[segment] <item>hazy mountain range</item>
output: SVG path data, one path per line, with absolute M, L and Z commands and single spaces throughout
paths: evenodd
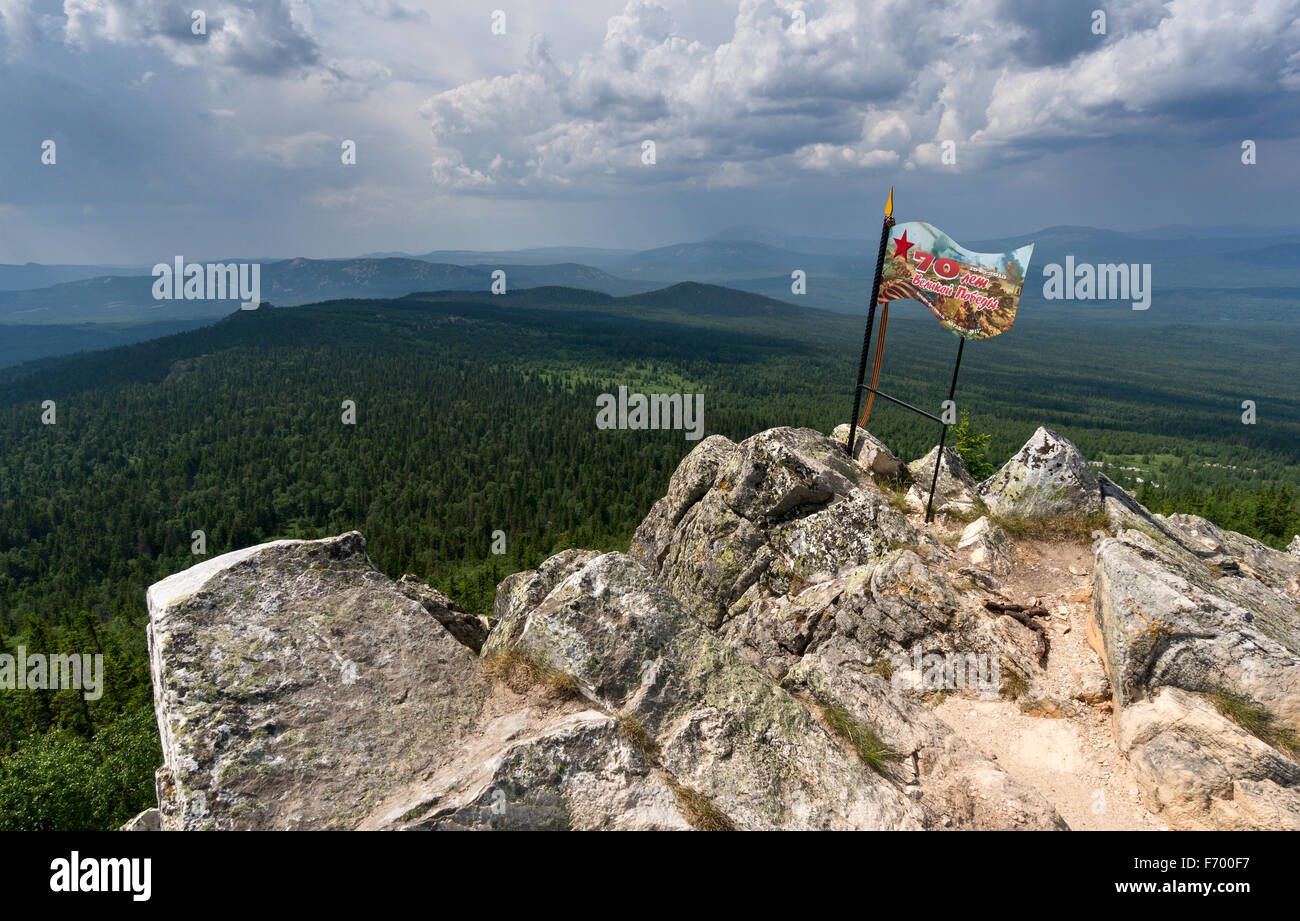
M 352 259 L 214 259 L 201 261 L 261 263 L 261 299 L 277 305 L 292 306 L 343 298 L 390 298 L 426 291 L 489 291 L 494 270 L 505 270 L 508 290 L 558 285 L 614 295 L 638 294 L 687 281 L 711 283 L 813 307 L 854 314 L 864 309 L 875 257 L 875 241 L 787 235 L 773 228 L 745 225 L 725 229 L 711 239 L 641 250 L 571 247 L 495 251 L 441 250 L 418 255 L 378 253 Z M 1151 263 L 1155 306 L 1166 321 L 1172 308 L 1186 321 L 1278 322 L 1294 317 L 1300 292 L 1300 225 L 1271 227 L 1233 225 L 1219 228 L 1176 226 L 1132 233 L 1073 226 L 1053 227 L 1011 238 L 959 241 L 977 251 L 1000 252 L 1035 243 L 1024 304 L 1032 314 L 1070 319 L 1131 309 L 1126 303 L 1044 301 L 1040 282 L 1044 267 L 1073 257 L 1075 263 Z M 45 265 L 0 265 L 0 365 L 145 339 L 214 320 L 238 308 L 232 300 L 154 300 L 149 266 Z M 791 292 L 791 272 L 805 271 L 808 291 L 800 296 Z

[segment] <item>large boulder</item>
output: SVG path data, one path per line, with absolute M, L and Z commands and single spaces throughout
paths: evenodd
M 943 555 L 938 543 L 920 533 L 863 472 L 854 468 L 834 440 L 808 429 L 772 429 L 737 445 L 714 435 L 684 459 L 670 481 L 668 495 L 656 503 L 636 533 L 630 552 L 688 609 L 762 671 L 777 679 L 799 658 L 839 631 L 855 637 L 865 658 L 904 652 L 917 642 L 943 643 L 1001 642 L 988 639 L 990 618 L 958 618 L 958 599 L 944 577 L 925 560 Z M 743 470 L 747 493 L 767 496 L 765 507 L 785 507 L 783 515 L 752 515 L 750 502 L 737 503 L 734 495 Z M 960 641 L 946 636 L 959 619 L 965 626 Z M 1021 643 L 999 653 L 1026 659 Z M 746 510 L 746 516 L 733 511 L 733 503 Z
M 798 700 L 747 665 L 699 622 L 633 558 L 613 552 L 592 560 L 570 575 L 527 614 L 512 648 L 576 679 L 585 694 L 634 730 L 644 755 L 741 829 L 902 829 L 923 827 L 923 815 L 902 791 L 842 749 L 816 722 Z
M 1003 575 L 1010 571 L 1015 561 L 1015 550 L 1013 542 L 1005 530 L 994 523 L 985 515 L 966 526 L 959 538 L 957 548 L 968 552 L 971 564 L 998 575 Z
M 420 604 L 408 597 L 369 562 L 360 533 L 316 541 L 278 541 L 219 556 L 154 584 L 148 591 L 148 637 L 155 704 L 164 761 L 158 779 L 161 826 L 167 829 L 334 829 L 354 827 L 390 789 L 449 761 L 469 736 L 487 694 L 477 657 Z
M 159 808 L 152 807 L 143 811 L 131 820 L 120 827 L 119 831 L 162 831 L 162 818 Z
M 1120 744 L 1152 800 L 1168 813 L 1171 826 L 1186 828 L 1286 827 L 1286 816 L 1300 814 L 1300 774 L 1292 757 L 1242 729 L 1216 708 L 1216 701 L 1236 701 L 1286 733 L 1300 729 L 1300 560 L 1192 515 L 1153 515 L 1107 480 L 1103 484 L 1107 514 L 1118 533 L 1094 543 L 1094 615 L 1114 693 Z
M 1005 666 L 1032 680 L 1041 674 L 1043 638 L 1009 617 L 996 617 L 964 602 L 935 564 L 944 562 L 941 546 L 920 534 L 869 479 L 843 470 L 835 442 L 809 430 L 777 429 L 735 445 L 721 440 L 699 448 L 682 462 L 670 483 L 669 496 L 657 503 L 637 533 L 631 551 L 679 601 L 761 675 L 794 688 L 820 705 L 834 705 L 862 719 L 888 719 L 884 735 L 895 740 L 910 767 L 903 781 L 922 804 L 925 827 L 1061 827 L 1061 819 L 1036 792 L 1016 784 L 974 747 L 957 743 L 951 731 L 918 703 L 926 690 L 902 682 L 861 680 L 915 655 L 979 657 L 995 669 Z M 750 471 L 747 490 L 770 498 L 765 507 L 784 506 L 784 515 L 727 515 L 728 498 L 741 470 Z M 969 795 L 972 785 L 986 791 L 983 806 Z
M 1288 545 L 1287 550 L 1290 553 L 1296 556 L 1300 557 L 1300 535 L 1296 535 Z
M 978 486 L 977 495 L 994 515 L 1034 518 L 1076 514 L 1092 514 L 1102 511 L 1102 500 L 1100 487 L 1085 458 L 1069 440 L 1041 426 L 1018 452 L 997 472 Z
M 800 586 L 825 579 L 878 558 L 893 549 L 917 545 L 918 532 L 833 439 L 810 429 L 776 428 L 735 444 L 718 435 L 705 440 L 683 460 L 670 480 L 668 494 L 654 505 L 635 533 L 630 552 L 697 617 L 714 629 L 749 606 L 755 593 L 783 595 Z
M 796 587 L 782 593 L 752 589 L 742 599 L 743 609 L 717 631 L 753 665 L 778 680 L 804 655 L 810 653 L 836 633 L 852 635 L 866 661 L 894 654 L 948 630 L 957 612 L 957 600 L 949 585 L 912 550 L 897 550 L 831 578 Z
M 1117 738 L 1152 806 L 1161 811 L 1171 827 L 1193 830 L 1300 830 L 1300 765 L 1221 714 L 1207 698 L 1172 687 L 1160 687 L 1152 697 L 1122 709 L 1117 718 Z
M 904 465 L 885 444 L 865 429 L 856 426 L 854 441 L 854 458 L 858 464 L 874 476 L 882 478 L 895 478 L 903 472 Z M 847 443 L 849 428 L 848 424 L 841 424 L 832 431 L 831 438 L 847 448 Z
M 596 551 L 568 549 L 547 559 L 537 569 L 521 571 L 508 576 L 498 585 L 494 601 L 494 625 L 482 648 L 482 655 L 489 656 L 505 651 L 513 644 L 524 625 L 527 614 L 549 594 L 552 589 L 572 573 L 599 555 Z
M 859 662 L 886 663 L 901 657 L 908 658 L 918 649 L 926 653 L 986 656 L 1032 678 L 1038 674 L 1045 650 L 1040 636 L 1009 617 L 998 618 L 973 607 L 956 592 L 941 569 L 927 563 L 916 551 L 904 549 L 784 594 L 751 590 L 742 600 L 740 613 L 716 630 L 748 663 L 776 680 L 784 680 L 793 667 L 836 637 L 851 646 Z
M 960 455 L 952 447 L 945 447 L 937 481 L 934 476 L 940 448 L 936 445 L 928 454 L 908 465 L 910 475 L 914 482 L 906 494 L 906 502 L 910 508 L 923 512 L 930 504 L 930 489 L 933 481 L 935 487 L 932 509 L 936 514 L 956 513 L 960 514 L 969 513 L 976 508 L 976 483 L 969 473 Z
M 1284 723 L 1300 731 L 1300 617 L 1294 596 L 1242 571 L 1233 559 L 1217 559 L 1183 544 L 1164 541 L 1147 532 L 1131 528 L 1097 543 L 1094 566 L 1094 608 L 1118 702 L 1123 705 L 1152 696 L 1157 687 L 1170 686 L 1209 694 L 1224 688 L 1243 694 L 1269 707 Z M 1283 563 L 1290 557 L 1277 551 L 1271 551 Z M 1300 561 L 1290 561 L 1291 568 L 1300 573 Z
M 362 830 L 689 830 L 692 826 L 679 807 L 672 785 L 620 731 L 616 718 L 589 708 L 541 719 L 526 707 L 486 723 L 463 756 L 430 778 L 394 795 L 360 825 Z
M 476 653 L 480 652 L 490 628 L 487 618 L 470 615 L 447 595 L 425 584 L 412 575 L 406 574 L 396 584 L 397 590 L 417 601 L 459 641 Z

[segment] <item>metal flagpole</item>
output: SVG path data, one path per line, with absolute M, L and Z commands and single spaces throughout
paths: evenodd
M 893 206 L 892 187 L 891 187 L 886 207 L 876 267 L 870 297 L 868 317 L 864 337 L 859 370 L 855 387 L 853 412 L 849 422 L 847 448 L 849 456 L 853 457 L 863 381 L 865 374 L 871 337 L 882 278 L 884 259 L 888 241 L 889 233 L 895 222 L 892 216 Z
M 932 505 L 940 468 L 943 462 L 943 454 L 948 424 L 942 423 L 941 439 L 937 453 L 934 472 L 929 497 L 927 503 L 925 520 L 928 524 L 933 520 Z M 960 336 L 956 362 L 947 402 L 952 405 L 964 344 L 966 340 L 965 336 Z

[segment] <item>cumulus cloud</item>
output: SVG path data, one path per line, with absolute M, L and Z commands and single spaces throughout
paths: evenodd
M 986 124 L 975 136 L 977 140 L 999 142 L 1121 134 L 1133 130 L 1151 131 L 1162 116 L 1170 116 L 1165 126 L 1197 109 L 1223 111 L 1235 103 L 1247 115 L 1278 92 L 1299 90 L 1300 66 L 1300 5 L 1292 0 L 1260 0 L 1243 9 L 1211 0 L 1174 0 L 1163 7 L 1163 16 L 1149 18 L 1149 27 L 1111 34 L 1108 42 L 1062 66 L 1000 75 L 986 113 Z
M 11 54 L 25 51 L 48 32 L 56 27 L 55 17 L 38 14 L 35 9 L 32 0 L 0 0 L 0 48 L 4 48 Z
M 304 6 L 284 0 L 265 0 L 254 5 L 220 0 L 199 5 L 185 0 L 64 0 L 64 38 L 69 44 L 86 49 L 100 43 L 120 45 L 144 44 L 156 47 L 181 66 L 215 66 L 249 74 L 274 76 L 301 72 L 319 63 L 322 51 L 308 29 Z M 201 9 L 205 17 L 203 33 L 194 34 L 194 10 Z
M 159 49 L 173 64 L 186 68 L 203 68 L 217 79 L 242 76 L 296 79 L 316 83 L 335 98 L 360 99 L 391 82 L 391 69 L 373 60 L 331 57 L 316 33 L 312 7 L 302 0 L 207 0 L 200 4 L 193 0 L 64 0 L 62 21 L 46 16 L 48 31 L 61 34 L 68 47 L 85 50 L 100 46 L 144 45 Z M 426 16 L 391 0 L 370 0 L 357 9 L 375 20 L 399 24 L 427 20 Z M 332 37 L 335 45 L 350 46 L 352 37 L 334 27 Z M 5 5 L 21 4 L 22 0 L 0 0 L 0 17 L 5 17 Z M 339 5 L 329 4 L 330 13 L 338 14 Z M 195 18 L 202 11 L 201 26 Z
M 558 60 L 538 36 L 521 66 L 512 73 L 465 83 L 429 98 L 421 110 L 433 129 L 432 175 L 445 188 L 494 195 L 557 192 L 587 194 L 604 187 L 673 182 L 716 189 L 885 168 L 939 168 L 945 140 L 956 144 L 958 170 L 1026 157 L 1044 143 L 1160 130 L 1160 115 L 1232 97 L 1238 115 L 1247 116 L 1279 92 L 1300 90 L 1300 0 L 1258 0 L 1246 11 L 1232 10 L 1218 0 L 1118 0 L 1107 5 L 1107 33 L 1093 34 L 1092 0 L 1054 5 L 1018 0 L 741 0 L 729 40 L 710 46 L 683 34 L 666 10 L 650 0 L 634 0 L 609 20 L 601 43 L 571 60 Z M 642 141 L 656 142 L 656 164 L 643 164 Z

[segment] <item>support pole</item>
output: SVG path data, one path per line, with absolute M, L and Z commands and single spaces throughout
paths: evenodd
M 939 446 L 936 457 L 935 467 L 929 497 L 927 503 L 925 521 L 929 524 L 933 519 L 932 506 L 939 473 L 944 457 L 943 453 L 945 444 L 948 425 L 943 424 Z M 966 337 L 960 336 L 959 341 L 959 347 L 952 380 L 947 402 L 952 403 Z
M 942 425 L 944 424 L 941 418 L 918 408 L 886 393 L 869 386 L 864 385 L 862 389 L 902 407 L 927 418 Z
M 889 237 L 889 233 L 895 222 L 892 215 L 893 205 L 891 187 L 881 234 L 876 267 L 871 290 L 867 322 L 865 331 L 858 375 L 854 391 L 854 401 L 847 439 L 847 448 L 850 459 L 854 456 L 855 437 L 859 413 L 863 379 L 864 379 L 883 271 L 883 262 Z

